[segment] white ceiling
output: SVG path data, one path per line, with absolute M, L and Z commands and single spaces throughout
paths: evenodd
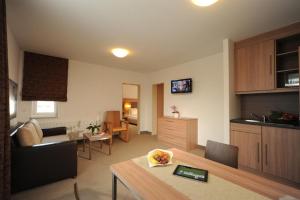
M 238 40 L 296 22 L 300 20 L 300 0 L 221 0 L 216 4 L 210 7 L 203 8 L 193 5 L 190 0 L 7 0 L 7 13 L 8 23 L 22 49 L 52 55 L 114 67 L 143 72 L 153 71 L 217 53 L 222 51 L 222 39 L 227 38 Z M 115 47 L 126 47 L 132 52 L 126 59 L 119 59 L 111 56 L 110 49 Z

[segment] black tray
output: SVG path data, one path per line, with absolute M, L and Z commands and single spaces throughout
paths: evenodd
M 173 174 L 179 176 L 195 180 L 205 182 L 207 182 L 208 176 L 208 171 L 206 170 L 190 167 L 188 166 L 178 165 L 174 171 Z

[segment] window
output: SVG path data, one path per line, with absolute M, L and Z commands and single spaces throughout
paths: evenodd
M 32 117 L 39 118 L 41 118 L 46 117 L 44 118 L 51 117 L 56 117 L 57 115 L 57 105 L 55 101 L 34 101 L 32 104 Z

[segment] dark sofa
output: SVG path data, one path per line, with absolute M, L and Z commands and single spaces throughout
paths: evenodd
M 77 176 L 77 145 L 75 141 L 66 141 L 38 144 L 31 146 L 22 146 L 19 144 L 17 134 L 19 133 L 18 129 L 22 126 L 18 126 L 11 134 L 11 143 L 12 141 L 11 150 L 11 183 L 12 193 L 14 193 L 60 180 L 67 178 L 73 178 Z M 57 127 L 59 128 L 43 129 L 43 137 L 55 136 L 63 134 L 66 134 L 66 127 Z

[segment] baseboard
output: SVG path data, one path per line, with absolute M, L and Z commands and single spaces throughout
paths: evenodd
M 206 147 L 201 145 L 197 145 L 198 148 L 205 151 L 205 149 Z
M 140 131 L 140 134 L 147 134 L 151 135 L 152 133 L 153 132 L 145 131 Z

